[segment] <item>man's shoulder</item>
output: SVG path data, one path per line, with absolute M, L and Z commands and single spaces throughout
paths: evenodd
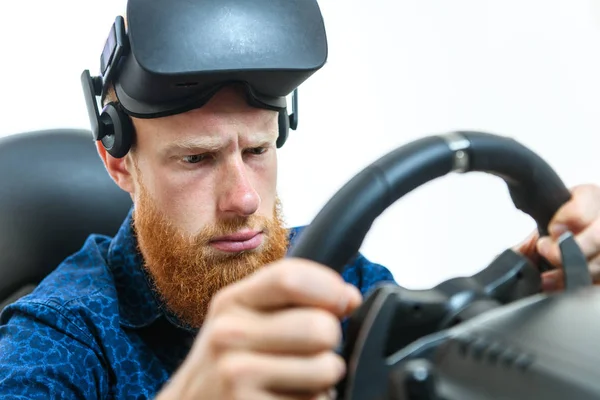
M 369 291 L 380 283 L 387 282 L 395 283 L 393 275 L 389 269 L 382 265 L 371 261 L 361 253 L 358 253 L 345 267 L 342 275 L 345 281 L 352 284 L 358 288 L 364 296 Z M 290 241 L 292 245 L 306 227 L 307 226 L 298 226 L 290 229 Z
M 7 307 L 6 311 L 13 309 L 27 309 L 30 313 L 37 305 L 42 310 L 55 309 L 60 312 L 70 308 L 84 311 L 91 310 L 90 303 L 102 298 L 104 302 L 116 300 L 114 293 L 114 283 L 111 272 L 107 267 L 107 253 L 112 239 L 106 236 L 94 234 L 88 237 L 81 248 L 61 262 L 57 267 L 43 279 L 31 293 L 23 297 Z
M 121 255 L 117 239 L 99 235 L 90 235 L 79 250 L 68 257 L 38 285 L 32 293 L 7 306 L 0 315 L 0 392 L 5 393 L 16 392 L 38 398 L 44 393 L 62 393 L 63 398 L 91 398 L 126 397 L 127 393 L 138 392 L 142 396 L 151 396 L 167 378 L 165 368 L 153 354 L 152 349 L 140 340 L 135 332 L 123 328 L 119 302 L 124 292 L 119 292 L 119 272 L 126 255 Z M 143 314 L 143 302 L 136 309 L 131 308 L 131 313 Z M 137 286 L 132 284 L 129 289 L 133 290 Z

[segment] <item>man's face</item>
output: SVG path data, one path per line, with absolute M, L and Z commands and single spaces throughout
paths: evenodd
M 153 279 L 157 290 L 171 309 L 192 326 L 200 326 L 206 313 L 210 299 L 221 288 L 246 276 L 267 263 L 283 257 L 287 248 L 287 232 L 284 228 L 276 192 L 277 171 L 276 140 L 278 135 L 277 114 L 271 111 L 249 107 L 240 93 L 231 87 L 218 93 L 204 107 L 182 114 L 156 119 L 135 119 L 136 139 L 135 152 L 122 161 L 108 160 L 107 165 L 122 163 L 123 176 L 116 179 L 120 186 L 131 193 L 135 203 L 134 223 L 140 249 L 145 259 L 146 267 Z

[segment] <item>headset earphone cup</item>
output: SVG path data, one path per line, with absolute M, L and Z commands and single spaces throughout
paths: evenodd
M 288 137 L 290 128 L 289 117 L 287 109 L 279 111 L 278 121 L 279 131 L 279 135 L 276 144 L 277 148 L 281 148 L 285 143 Z
M 122 158 L 128 153 L 131 147 L 133 136 L 133 125 L 131 120 L 128 115 L 118 108 L 120 107 L 114 103 L 108 103 L 103 110 L 100 119 L 111 125 L 109 130 L 110 134 L 108 134 L 101 139 L 103 145 L 109 154 L 115 158 Z

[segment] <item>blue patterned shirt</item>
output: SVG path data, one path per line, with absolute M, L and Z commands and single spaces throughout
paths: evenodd
M 185 357 L 197 332 L 185 329 L 162 305 L 151 288 L 141 263 L 141 256 L 138 251 L 130 213 L 114 238 L 92 234 L 78 252 L 68 258 L 29 295 L 8 306 L 0 315 L 0 398 L 5 399 L 145 399 L 154 397 Z M 345 280 L 357 286 L 364 295 L 377 282 L 394 280 L 387 268 L 370 262 L 360 254 L 344 273 Z M 289 235 L 292 243 L 302 228 L 294 228 Z

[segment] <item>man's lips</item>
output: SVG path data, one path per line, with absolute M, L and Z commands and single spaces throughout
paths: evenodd
M 218 250 L 226 252 L 238 252 L 251 250 L 255 249 L 261 245 L 263 241 L 263 235 L 262 231 L 250 230 L 243 230 L 230 235 L 222 236 L 216 238 L 210 241 L 211 246 Z

